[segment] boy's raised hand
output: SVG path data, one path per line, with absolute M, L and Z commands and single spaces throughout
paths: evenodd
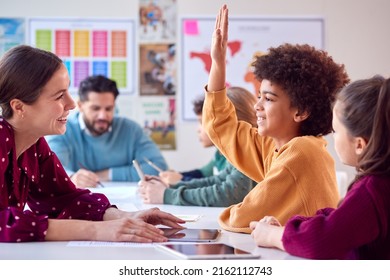
M 220 9 L 218 14 L 216 18 L 215 27 L 212 38 L 210 54 L 212 61 L 207 89 L 209 91 L 215 91 L 223 89 L 225 87 L 226 73 L 226 57 L 228 37 L 228 9 L 226 5 L 223 5 Z
M 227 46 L 228 36 L 228 10 L 226 4 L 220 8 L 220 9 L 215 22 L 215 28 L 213 34 L 210 54 L 212 59 L 217 62 L 225 63 L 226 57 Z

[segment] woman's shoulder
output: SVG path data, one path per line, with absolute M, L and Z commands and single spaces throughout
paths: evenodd
M 3 147 L 11 145 L 14 142 L 10 140 L 12 140 L 14 136 L 12 127 L 6 120 L 1 117 L 0 118 L 0 136 L 1 146 Z
M 9 134 L 13 131 L 12 127 L 5 119 L 0 116 L 0 132 L 2 135 Z

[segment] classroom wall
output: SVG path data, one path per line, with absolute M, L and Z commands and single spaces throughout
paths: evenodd
M 344 63 L 352 80 L 369 77 L 375 74 L 390 75 L 390 38 L 388 29 L 390 25 L 390 18 L 387 13 L 390 9 L 390 1 L 386 0 L 287 0 L 275 0 L 271 1 L 261 0 L 212 0 L 177 0 L 178 6 L 178 16 L 187 15 L 209 15 L 214 16 L 221 4 L 226 3 L 229 7 L 231 16 L 319 16 L 325 18 L 325 48 L 337 62 Z M 136 18 L 138 11 L 138 0 L 69 0 L 65 1 L 53 0 L 0 0 L 0 17 L 88 17 L 119 18 L 127 17 Z M 180 59 L 178 59 L 178 83 L 177 103 L 178 107 L 177 130 L 177 150 L 163 152 L 171 168 L 179 170 L 185 170 L 198 167 L 206 163 L 212 156 L 214 152 L 213 148 L 205 149 L 199 144 L 196 130 L 197 122 L 182 122 L 180 115 Z M 347 171 L 349 180 L 353 178 L 354 170 L 344 166 L 340 163 L 333 148 L 333 139 L 328 135 L 329 150 L 336 160 L 336 169 Z M 119 111 L 130 118 L 135 113 L 128 110 L 127 106 L 131 101 L 129 96 L 119 96 Z

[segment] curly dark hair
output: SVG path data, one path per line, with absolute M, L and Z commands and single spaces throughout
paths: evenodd
M 269 49 L 269 53 L 265 55 L 257 57 L 253 64 L 255 77 L 260 81 L 264 79 L 268 80 L 284 89 L 289 96 L 292 106 L 298 108 L 299 112 L 308 111 L 309 117 L 301 123 L 300 131 L 300 135 L 311 135 L 315 136 L 326 135 L 332 131 L 332 104 L 334 103 L 336 94 L 350 81 L 343 64 L 337 64 L 333 60 L 325 51 L 316 49 L 306 44 L 302 45 L 294 45 L 286 43 L 277 47 Z

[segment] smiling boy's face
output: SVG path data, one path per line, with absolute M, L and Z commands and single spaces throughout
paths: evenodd
M 261 84 L 258 100 L 254 107 L 256 111 L 258 129 L 258 133 L 263 136 L 272 137 L 278 147 L 282 146 L 293 138 L 299 136 L 299 129 L 300 123 L 297 119 L 298 110 L 296 107 L 292 107 L 290 99 L 287 93 L 282 88 L 268 80 L 264 79 Z

